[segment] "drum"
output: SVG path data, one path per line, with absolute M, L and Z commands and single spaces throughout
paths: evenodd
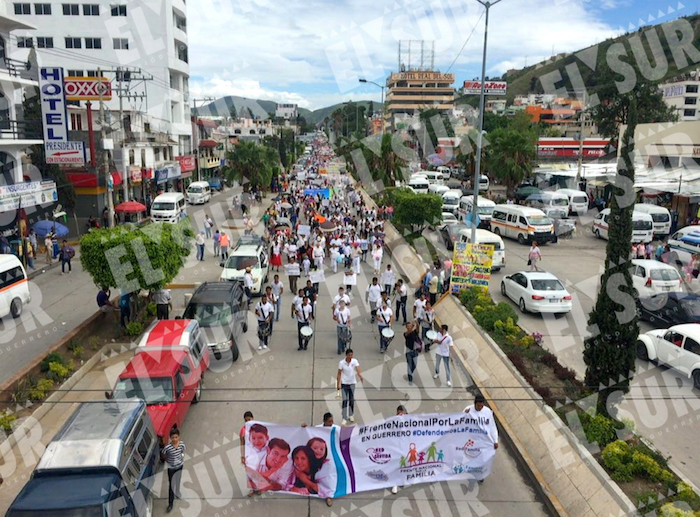
M 426 332 L 426 336 L 427 340 L 431 342 L 436 340 L 439 338 L 439 334 L 438 332 L 433 330 L 430 330 Z
M 311 338 L 313 335 L 313 330 L 310 326 L 306 325 L 306 326 L 301 327 L 299 331 L 302 337 L 302 340 L 304 344 L 308 343 Z
M 258 336 L 260 339 L 264 339 L 266 337 L 270 335 L 271 331 L 270 324 L 268 323 L 259 323 L 258 328 Z
M 390 328 L 386 327 L 382 329 L 381 334 L 387 346 L 391 341 L 392 341 L 395 336 L 395 332 Z
M 349 327 L 339 327 L 339 338 L 342 342 L 346 344 L 346 345 L 350 343 L 352 339 L 352 335 L 351 331 Z

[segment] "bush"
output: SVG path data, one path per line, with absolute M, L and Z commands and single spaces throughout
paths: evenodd
M 56 382 L 60 382 L 64 380 L 68 377 L 70 373 L 70 369 L 68 366 L 61 364 L 57 362 L 52 362 L 49 366 L 49 371 L 47 375 L 52 381 Z
M 492 332 L 494 330 L 496 321 L 506 322 L 510 318 L 515 325 L 517 323 L 518 317 L 511 305 L 504 302 L 497 303 L 499 304 L 488 306 L 476 306 L 473 315 L 481 327 L 488 332 Z
M 659 510 L 659 515 L 662 517 L 693 517 L 697 516 L 697 512 L 694 513 L 691 509 L 686 510 L 676 507 L 673 502 L 668 502 L 662 506 Z
M 513 322 L 512 318 L 509 318 L 504 321 L 499 320 L 494 323 L 493 337 L 498 341 L 504 341 L 510 344 L 516 344 L 523 331 Z
M 151 318 L 156 316 L 156 306 L 155 302 L 150 302 L 146 307 L 146 315 Z
M 589 443 L 597 443 L 601 449 L 605 447 L 616 439 L 616 427 L 615 422 L 611 419 L 599 414 L 592 417 L 587 413 L 581 414 L 581 421 L 584 432 Z
M 521 338 L 515 343 L 514 344 L 520 347 L 525 348 L 529 348 L 535 344 L 535 339 L 531 336 L 525 336 Z
M 572 370 L 568 368 L 564 367 L 557 363 L 553 368 L 553 372 L 557 378 L 563 381 L 573 381 L 576 377 L 576 373 Z
M 676 498 L 680 500 L 684 501 L 690 504 L 695 504 L 700 503 L 700 498 L 693 490 L 689 485 L 684 482 L 680 482 L 677 487 L 677 491 Z
M 100 345 L 100 338 L 97 336 L 90 336 L 88 340 L 88 346 L 89 344 L 91 350 L 96 351 L 99 349 Z
M 559 365 L 559 363 L 557 357 L 553 354 L 547 351 L 546 351 L 541 355 L 540 360 L 540 362 L 552 368 L 554 368 Z
M 40 365 L 41 372 L 48 372 L 51 363 L 57 363 L 62 365 L 66 363 L 65 362 L 63 356 L 57 352 L 52 352 L 45 357 L 42 361 Z
M 0 412 L 0 426 L 6 433 L 10 433 L 13 429 L 12 428 L 12 423 L 17 420 L 17 416 L 13 414 L 9 414 L 5 411 Z
M 632 460 L 632 451 L 629 445 L 625 441 L 617 440 L 606 446 L 603 450 L 602 455 L 603 463 L 610 473 L 612 479 L 619 482 L 630 481 L 634 478 L 634 472 L 631 464 Z
M 143 324 L 139 322 L 131 322 L 126 325 L 126 332 L 128 336 L 133 337 L 140 335 L 143 331 Z
M 632 467 L 634 472 L 651 480 L 661 482 L 669 485 L 675 482 L 676 478 L 671 472 L 661 467 L 656 460 L 649 456 L 638 451 L 634 451 L 632 457 Z
M 47 392 L 53 388 L 54 382 L 50 379 L 40 379 L 38 383 L 29 390 L 29 396 L 32 401 L 41 401 L 45 399 L 47 395 Z
M 77 359 L 81 359 L 84 350 L 82 346 L 77 346 L 73 348 L 73 353 Z
M 463 289 L 459 294 L 460 301 L 470 313 L 473 313 L 477 306 L 486 307 L 493 306 L 494 304 L 489 294 L 481 288 L 470 287 L 472 288 Z

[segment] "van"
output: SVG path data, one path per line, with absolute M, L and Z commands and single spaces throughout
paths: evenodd
M 182 351 L 188 353 L 194 367 L 206 370 L 210 362 L 210 354 L 197 320 L 179 319 L 173 320 L 157 320 L 153 322 L 143 335 L 136 349 L 136 354 L 143 353 L 171 351 L 171 353 Z
M 5 515 L 9 517 L 46 516 L 79 516 L 84 517 L 120 515 L 143 517 L 152 515 L 152 499 L 150 495 L 154 485 L 159 449 L 155 432 L 145 403 L 139 399 L 81 403 L 73 414 L 46 448 L 30 479 L 14 500 Z
M 418 176 L 412 176 L 408 183 L 408 187 L 416 193 L 423 194 L 427 194 L 429 190 L 430 184 L 427 178 Z
M 451 170 L 449 167 L 443 166 L 439 166 L 436 168 L 436 172 L 440 173 L 442 177 L 442 180 L 445 181 L 449 180 L 451 176 Z
M 496 206 L 493 211 L 490 223 L 490 230 L 500 236 L 517 239 L 520 244 L 524 244 L 534 241 L 543 244 L 549 243 L 554 237 L 552 221 L 539 209 L 517 205 L 509 205 L 505 204 Z
M 13 318 L 17 318 L 22 314 L 23 305 L 30 303 L 31 299 L 26 271 L 20 260 L 15 255 L 3 254 L 0 257 L 0 318 L 3 318 L 11 314 Z
M 692 225 L 680 229 L 676 232 L 668 239 L 668 243 L 671 249 L 671 264 L 675 265 L 680 262 L 684 265 L 689 265 L 692 261 L 693 254 L 700 254 L 700 226 Z
M 430 184 L 437 184 L 442 185 L 443 183 L 442 173 L 441 173 L 437 171 L 423 171 L 420 173 L 427 177 L 427 179 Z
M 531 195 L 526 198 L 524 205 L 543 210 L 543 211 L 548 208 L 562 208 L 569 211 L 569 197 L 565 194 L 558 191 L 554 192 L 547 191 L 543 191 Z
M 486 191 L 489 189 L 490 183 L 488 176 L 482 174 L 479 178 L 479 191 Z
M 442 193 L 443 205 L 443 212 L 450 212 L 457 216 L 458 214 L 459 202 L 462 195 L 461 190 L 456 190 L 452 189 L 446 191 Z
M 442 196 L 443 193 L 449 191 L 450 189 L 446 186 L 444 185 L 432 184 L 429 187 L 428 192 L 431 194 L 436 194 Z
M 635 210 L 632 215 L 633 223 L 632 242 L 642 242 L 646 243 L 653 241 L 653 222 L 652 218 L 649 214 L 642 212 L 638 212 Z M 608 239 L 608 234 L 610 219 L 610 209 L 606 208 L 595 217 L 592 230 L 593 234 L 598 238 Z
M 485 228 L 489 228 L 493 210 L 496 206 L 496 203 L 479 195 L 477 211 L 481 226 Z M 458 211 L 458 215 L 460 219 L 466 222 L 469 215 L 473 209 L 473 195 L 464 196 L 460 199 Z
M 669 210 L 663 207 L 651 204 L 642 203 L 644 204 L 635 204 L 634 209 L 635 211 L 649 214 L 652 218 L 653 224 L 654 237 L 664 238 L 670 235 L 671 227 L 671 216 Z
M 170 193 L 165 193 L 160 195 L 155 198 L 151 206 L 151 219 L 155 222 L 177 223 L 180 217 L 181 212 L 185 209 L 185 198 L 183 194 L 178 192 L 174 192 Z
M 499 271 L 500 269 L 505 267 L 505 246 L 501 237 L 496 234 L 484 229 L 476 229 L 476 244 L 490 244 L 494 245 L 494 252 L 492 258 L 492 271 Z M 462 229 L 459 233 L 458 242 L 471 244 L 471 229 Z
M 234 250 L 223 264 L 223 270 L 220 276 L 220 280 L 225 281 L 232 281 L 243 282 L 243 278 L 247 267 L 250 267 L 253 280 L 252 294 L 260 294 L 263 287 L 268 281 L 268 259 L 266 250 L 264 246 L 255 244 L 242 244 Z
M 203 204 L 209 202 L 211 198 L 211 188 L 209 182 L 205 181 L 198 181 L 190 184 L 187 189 L 187 200 L 189 204 Z
M 586 193 L 575 189 L 560 189 L 555 192 L 568 196 L 569 200 L 569 213 L 572 214 L 582 215 L 587 213 L 589 201 Z

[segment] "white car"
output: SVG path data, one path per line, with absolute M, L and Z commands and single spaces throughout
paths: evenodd
M 501 293 L 515 302 L 523 313 L 529 312 L 550 313 L 562 314 L 572 312 L 572 296 L 555 276 L 546 272 L 535 272 L 521 271 L 504 277 L 501 284 Z
M 637 356 L 640 360 L 661 362 L 691 378 L 695 388 L 700 390 L 700 325 L 693 323 L 673 326 L 666 330 L 662 329 L 653 330 L 639 336 L 636 343 L 636 350 Z
M 252 294 L 261 294 L 264 287 L 268 280 L 268 263 L 267 254 L 263 246 L 254 244 L 242 244 L 234 250 L 223 264 L 223 269 L 219 279 L 222 281 L 234 281 L 243 282 L 245 272 L 247 267 L 251 267 L 251 273 L 253 280 Z
M 631 271 L 634 288 L 641 297 L 646 297 L 665 292 L 683 292 L 682 279 L 677 269 L 670 265 L 654 260 L 634 259 L 631 261 L 633 266 Z
M 456 224 L 460 222 L 454 214 L 450 212 L 442 212 L 441 217 L 441 221 L 442 225 L 449 224 Z

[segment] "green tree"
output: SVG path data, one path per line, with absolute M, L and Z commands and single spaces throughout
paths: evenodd
M 533 129 L 525 130 L 517 127 L 500 128 L 487 135 L 488 145 L 486 151 L 486 162 L 487 170 L 496 178 L 502 181 L 507 187 L 510 196 L 517 186 L 525 177 L 529 176 L 536 163 L 537 155 L 537 133 Z
M 228 167 L 226 168 L 225 173 L 229 181 L 237 181 L 241 184 L 246 184 L 251 187 L 256 186 L 265 189 L 269 188 L 274 173 L 279 170 L 279 154 L 278 150 L 267 145 L 259 145 L 253 142 L 241 141 L 236 147 L 234 151 L 229 153 L 227 160 Z
M 430 224 L 440 220 L 442 211 L 442 200 L 440 196 L 436 194 L 418 194 L 406 189 L 398 189 L 393 192 L 394 206 L 394 223 L 401 225 L 410 226 L 413 233 L 419 234 Z
M 437 147 L 438 138 L 447 137 L 454 137 L 455 133 L 448 114 L 435 108 L 424 110 L 419 113 L 419 119 L 427 131 L 428 137 L 432 145 L 432 149 L 436 149 Z
M 595 306 L 589 316 L 588 324 L 592 335 L 584 341 L 583 355 L 586 366 L 585 384 L 593 387 L 602 386 L 598 395 L 598 410 L 602 415 L 608 416 L 607 400 L 613 392 L 628 392 L 632 373 L 635 367 L 635 344 L 638 333 L 635 295 L 630 272 L 630 252 L 632 233 L 632 215 L 635 198 L 633 186 L 635 174 L 633 162 L 634 134 L 637 123 L 637 111 L 636 98 L 631 95 L 626 115 L 628 125 L 622 140 L 622 161 L 618 165 L 618 172 L 611 204 L 609 238 L 606 248 L 606 267 L 601 278 L 601 285 Z
M 80 241 L 80 260 L 83 267 L 90 275 L 96 285 L 119 288 L 132 292 L 141 289 L 158 289 L 172 281 L 178 274 L 189 254 L 194 234 L 188 218 L 176 224 L 152 223 L 136 230 L 129 225 L 94 230 L 82 237 Z

